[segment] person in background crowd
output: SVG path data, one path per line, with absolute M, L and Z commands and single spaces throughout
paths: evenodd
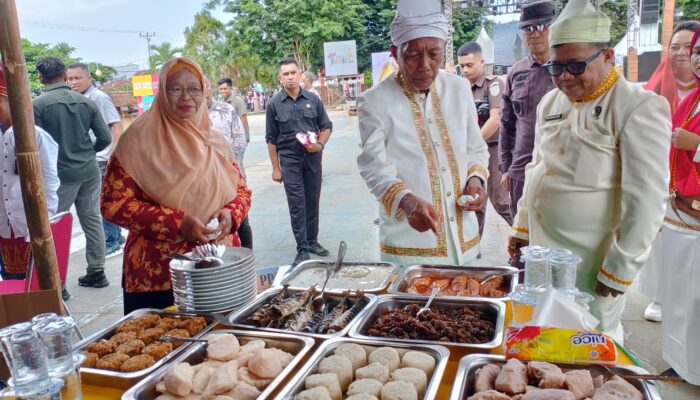
M 302 85 L 304 89 L 320 97 L 318 91 L 314 88 L 313 84 L 316 79 L 316 76 L 310 71 L 304 71 L 302 81 L 303 85 Z
M 0 192 L 4 201 L 0 201 L 0 272 L 3 280 L 12 279 L 25 279 L 31 252 L 29 234 L 20 185 L 20 180 L 16 156 L 15 140 L 5 77 L 2 65 L 0 65 L 0 133 L 2 137 L 2 142 L 0 148 L 0 163 L 3 167 L 0 176 Z M 57 170 L 58 145 L 47 132 L 35 125 L 36 143 L 40 162 L 49 219 L 57 213 L 58 201 L 57 191 L 60 185 Z
M 625 305 L 625 294 L 649 254 L 649 249 L 661 225 L 666 204 L 668 175 L 667 160 L 670 126 L 668 101 L 626 80 L 614 68 L 614 50 L 609 46 L 611 20 L 587 0 L 570 0 L 555 23 L 550 28 L 551 59 L 543 67 L 559 90 L 550 91 L 542 100 L 537 113 L 538 126 L 534 156 L 526 171 L 525 193 L 519 203 L 508 248 L 512 259 L 518 259 L 521 246 L 529 244 L 570 250 L 584 259 L 577 269 L 577 288 L 594 295 L 589 311 L 600 321 L 598 328 L 622 344 L 625 337 L 620 319 Z
M 502 175 L 502 183 L 509 192 L 511 216 L 514 218 L 517 211 L 517 204 L 523 192 L 526 166 L 532 159 L 535 134 L 536 114 L 538 105 L 543 96 L 554 88 L 551 78 L 541 66 L 550 58 L 549 43 L 549 25 L 556 19 L 556 5 L 554 1 L 546 0 L 527 4 L 523 4 L 519 24 L 523 38 L 529 52 L 527 57 L 517 62 L 509 69 L 501 104 L 501 123 L 499 145 L 500 163 L 499 168 Z M 517 266 L 517 260 L 513 260 Z
M 361 140 L 357 163 L 360 174 L 380 205 L 379 228 L 381 259 L 404 265 L 434 263 L 463 265 L 477 257 L 479 240 L 477 219 L 473 212 L 481 209 L 487 200 L 484 188 L 487 179 L 488 149 L 479 129 L 475 105 L 468 81 L 440 70 L 450 24 L 441 10 L 441 2 L 437 0 L 400 0 L 391 26 L 392 56 L 398 61 L 399 71 L 358 97 L 358 115 Z M 478 197 L 462 206 L 457 202 L 461 194 Z
M 508 191 L 501 184 L 501 174 L 498 167 L 499 162 L 498 149 L 500 121 L 499 113 L 501 105 L 501 99 L 504 83 L 495 76 L 484 73 L 484 60 L 482 56 L 482 50 L 477 42 L 467 42 L 458 49 L 458 60 L 463 76 L 470 81 L 471 89 L 476 106 L 481 135 L 488 145 L 489 155 L 488 169 L 489 173 L 487 186 L 489 198 L 495 210 L 504 218 L 508 225 L 512 225 L 512 219 L 510 211 Z M 483 237 L 487 205 L 485 202 L 483 207 L 475 212 L 479 225 L 479 236 Z
M 120 115 L 110 97 L 105 93 L 94 86 L 93 81 L 87 65 L 83 63 L 75 63 L 68 66 L 67 71 L 67 81 L 73 90 L 84 95 L 96 103 L 101 115 L 111 130 L 112 136 L 112 143 L 105 149 L 97 153 L 96 157 L 101 174 L 103 177 L 107 163 L 112 152 L 113 146 L 118 140 L 122 130 L 122 125 Z M 103 219 L 102 223 L 105 236 L 106 258 L 123 253 L 122 245 L 126 242 L 121 233 L 121 228 Z
M 663 298 L 663 323 L 662 327 L 663 339 L 663 358 L 683 379 L 694 385 L 700 385 L 700 349 L 697 344 L 697 337 L 700 330 L 700 263 L 700 174 L 700 88 L 696 88 L 679 104 L 673 116 L 673 128 L 670 161 L 671 176 L 670 187 L 672 196 L 665 217 L 661 234 L 662 242 L 662 259 L 664 263 L 664 278 L 661 282 L 661 291 L 666 294 Z M 696 82 L 700 84 L 700 29 L 696 29 L 691 41 L 691 66 Z
M 266 139 L 268 146 L 268 151 L 272 166 L 272 179 L 276 182 L 283 183 L 287 199 L 292 227 L 297 247 L 297 255 L 292 263 L 293 267 L 310 258 L 309 252 L 324 257 L 330 254 L 318 241 L 320 196 L 322 183 L 322 153 L 331 135 L 332 124 L 319 97 L 314 95 L 300 87 L 300 74 L 298 62 L 290 58 L 285 58 L 278 63 L 278 75 L 283 88 L 270 102 L 266 114 Z M 317 143 L 303 144 L 295 136 L 300 132 L 312 132 L 318 135 Z
M 245 180 L 246 177 L 243 164 L 243 156 L 248 143 L 245 134 L 241 121 L 234 107 L 224 102 L 217 101 L 213 99 L 213 91 L 208 77 L 205 81 L 204 97 L 207 103 L 210 121 L 212 129 L 222 133 L 228 142 L 233 152 L 238 167 Z M 253 246 L 253 237 L 251 229 L 247 215 L 238 228 L 237 233 L 241 242 L 241 246 L 252 250 Z
M 238 92 L 238 88 L 233 86 L 232 80 L 228 77 L 218 79 L 218 83 L 219 93 L 223 96 L 223 101 L 233 106 L 235 109 L 242 123 L 243 128 L 244 128 L 246 140 L 249 144 L 250 140 L 249 126 L 247 117 L 248 109 L 245 102 Z
M 250 208 L 251 194 L 235 163 L 233 152 L 223 135 L 211 128 L 203 93 L 205 78 L 199 66 L 188 58 L 179 57 L 171 60 L 162 67 L 159 81 L 161 86 L 151 108 L 135 120 L 121 137 L 108 164 L 103 186 L 101 209 L 105 218 L 129 230 L 125 251 L 122 281 L 125 314 L 140 308 L 166 308 L 174 303 L 169 271 L 170 253 L 188 253 L 198 244 L 213 242 L 236 246 L 241 245 L 236 231 Z M 216 231 L 205 226 L 214 218 L 220 223 Z
M 108 286 L 109 282 L 104 272 L 105 254 L 105 239 L 99 207 L 101 177 L 96 158 L 96 153 L 106 149 L 112 141 L 111 133 L 94 101 L 70 89 L 66 82 L 65 64 L 59 59 L 54 57 L 46 57 L 38 60 L 36 67 L 39 73 L 39 79 L 45 86 L 45 93 L 33 100 L 33 108 L 35 123 L 49 133 L 59 146 L 57 169 L 61 184 L 58 190 L 59 205 L 58 212 L 69 211 L 74 203 L 86 241 L 87 274 L 79 278 L 79 285 L 100 288 Z M 97 139 L 93 145 L 89 133 L 91 129 Z M 65 298 L 69 294 L 64 288 L 63 293 Z
M 693 21 L 686 21 L 678 24 L 674 30 L 668 52 L 645 86 L 645 88 L 663 96 L 668 100 L 671 106 L 671 112 L 674 113 L 679 103 L 697 86 L 693 74 L 690 63 L 691 56 L 690 43 L 694 33 L 700 27 L 700 23 Z M 662 318 L 662 311 L 661 302 L 662 294 L 659 290 L 665 277 L 661 248 L 661 236 L 659 234 L 652 247 L 651 254 L 647 263 L 642 269 L 640 275 L 640 284 L 642 292 L 652 300 L 645 309 L 644 316 L 648 321 L 660 322 Z

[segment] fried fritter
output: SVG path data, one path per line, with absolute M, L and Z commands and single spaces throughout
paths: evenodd
M 100 341 L 89 344 L 86 348 L 87 352 L 94 353 L 101 357 L 109 354 L 113 352 L 115 348 L 112 343 L 104 339 L 100 339 Z
M 135 319 L 135 321 L 139 322 L 145 329 L 151 328 L 157 325 L 161 319 L 159 315 L 155 314 L 148 314 L 143 316 L 142 316 Z
M 183 338 L 189 338 L 190 336 L 188 331 L 183 329 L 174 329 L 165 333 L 165 335 Z M 176 348 L 183 344 L 183 342 L 173 342 L 173 347 Z
M 115 349 L 116 348 L 120 345 L 130 340 L 138 339 L 137 338 L 137 333 L 133 331 L 128 331 L 126 332 L 118 333 L 111 337 L 109 341 Z
M 130 357 L 125 354 L 116 353 L 107 355 L 99 359 L 96 364 L 96 368 L 106 370 L 119 371 L 122 364 L 127 361 Z
M 121 365 L 120 370 L 122 372 L 133 372 L 142 370 L 147 368 L 155 364 L 155 360 L 150 355 L 144 354 L 140 354 L 142 355 L 137 355 L 130 358 Z
M 188 331 L 191 338 L 197 334 L 206 328 L 207 324 L 206 320 L 202 317 L 192 317 L 194 318 L 189 318 L 181 322 L 178 328 L 184 329 Z
M 142 354 L 146 354 L 152 356 L 155 360 L 159 360 L 164 357 L 173 350 L 173 343 L 156 341 L 148 345 L 143 349 Z
M 125 332 L 132 331 L 137 333 L 144 329 L 144 328 L 139 321 L 135 320 L 127 320 L 121 324 L 116 328 L 116 332 L 119 333 Z
M 163 317 L 156 325 L 156 327 L 161 328 L 167 332 L 168 331 L 178 328 L 181 322 L 181 320 L 177 318 L 169 317 Z
M 143 341 L 137 339 L 133 340 L 129 340 L 121 345 L 116 349 L 115 353 L 124 354 L 131 356 L 139 355 L 145 347 L 145 345 Z
M 153 342 L 158 340 L 166 331 L 161 328 L 150 328 L 142 331 L 138 334 L 138 339 L 142 341 L 147 345 Z
M 86 356 L 86 358 L 81 365 L 81 367 L 90 368 L 94 368 L 96 364 L 99 359 L 99 355 L 95 353 L 87 352 L 82 353 Z

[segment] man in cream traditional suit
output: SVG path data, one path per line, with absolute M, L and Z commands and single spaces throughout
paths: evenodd
M 520 246 L 526 243 L 568 249 L 584 258 L 577 275 L 577 287 L 594 295 L 590 311 L 601 321 L 599 328 L 621 342 L 624 337 L 620 319 L 625 303 L 624 296 L 640 268 L 649 256 L 649 249 L 663 219 L 668 189 L 668 159 L 670 126 L 668 101 L 626 81 L 614 68 L 614 52 L 610 45 L 610 19 L 591 5 L 588 0 L 571 0 L 550 29 L 550 44 L 552 51 L 550 61 L 544 66 L 559 90 L 550 91 L 540 102 L 537 117 L 537 134 L 533 160 L 526 168 L 525 193 L 519 204 L 509 244 L 510 256 L 517 257 Z
M 440 0 L 399 0 L 396 15 L 391 27 L 392 43 L 390 50 L 399 65 L 399 71 L 359 97 L 358 108 L 361 143 L 357 160 L 359 171 L 372 193 L 380 203 L 380 247 L 382 259 L 404 265 L 416 263 L 437 263 L 462 264 L 476 257 L 479 243 L 478 226 L 474 211 L 478 210 L 486 200 L 485 183 L 487 179 L 488 149 L 480 134 L 475 107 L 468 80 L 440 71 L 448 30 L 448 21 L 442 12 Z M 462 206 L 458 205 L 457 200 L 463 194 L 477 198 Z

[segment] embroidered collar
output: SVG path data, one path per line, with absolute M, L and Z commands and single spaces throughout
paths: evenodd
M 580 103 L 589 102 L 594 100 L 600 97 L 609 91 L 615 84 L 619 78 L 619 75 L 617 71 L 614 67 L 611 67 L 610 72 L 604 80 L 592 93 L 580 100 L 569 99 L 572 103 Z

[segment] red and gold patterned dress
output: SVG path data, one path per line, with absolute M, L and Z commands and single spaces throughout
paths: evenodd
M 166 291 L 172 289 L 169 271 L 170 253 L 185 253 L 191 250 L 196 244 L 180 239 L 178 235 L 185 212 L 158 204 L 142 190 L 123 168 L 117 158 L 113 156 L 108 164 L 103 184 L 101 199 L 101 212 L 105 219 L 129 230 L 124 252 L 123 275 L 123 288 L 126 293 L 136 293 Z M 240 246 L 240 241 L 236 233 L 237 228 L 246 216 L 251 205 L 251 190 L 247 188 L 245 181 L 234 162 L 234 168 L 240 173 L 236 198 L 223 207 L 231 212 L 232 222 L 231 237 L 233 246 Z

